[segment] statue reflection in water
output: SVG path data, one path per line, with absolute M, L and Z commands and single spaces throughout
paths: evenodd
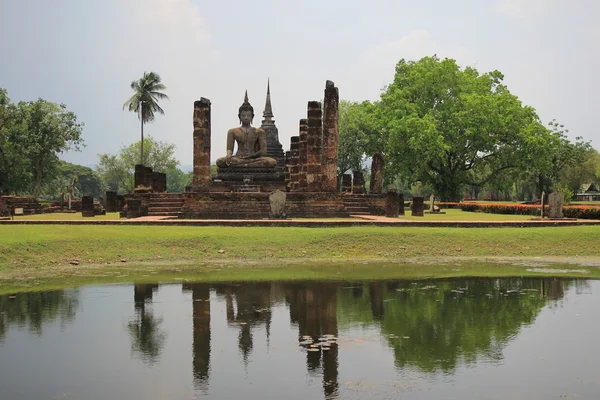
M 183 284 L 183 292 L 191 292 L 193 305 L 193 372 L 195 388 L 207 392 L 210 374 L 211 340 L 211 289 L 216 300 L 225 304 L 225 316 L 217 315 L 215 321 L 224 319 L 227 327 L 238 331 L 238 350 L 246 367 L 252 355 L 257 329 L 264 329 L 267 346 L 270 339 L 273 307 L 288 307 L 291 326 L 298 329 L 298 343 L 309 337 L 316 342 L 325 335 L 339 336 L 339 331 L 349 330 L 356 324 L 378 328 L 394 355 L 394 366 L 399 369 L 408 367 L 422 371 L 452 373 L 458 366 L 473 363 L 482 355 L 488 360 L 501 359 L 504 347 L 517 336 L 522 326 L 532 324 L 542 308 L 552 302 L 563 298 L 565 291 L 573 282 L 553 279 L 461 279 L 446 281 L 413 282 L 407 281 L 376 281 L 350 284 L 333 282 L 210 284 Z M 133 326 L 134 347 L 152 361 L 158 358 L 164 337 L 160 329 L 160 322 L 146 307 L 158 285 L 135 285 L 135 300 L 138 319 Z M 328 350 L 316 346 L 317 351 L 298 350 L 306 353 L 306 367 L 310 376 L 321 375 L 324 397 L 330 399 L 340 396 L 339 375 L 339 347 L 333 343 Z M 402 338 L 410 338 L 410 346 L 402 345 Z

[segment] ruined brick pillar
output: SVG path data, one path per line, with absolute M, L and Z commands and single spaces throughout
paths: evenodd
M 383 156 L 378 153 L 373 155 L 372 161 L 371 174 L 370 189 L 370 193 L 377 194 L 382 193 L 383 183 Z
M 405 216 L 404 201 L 404 197 L 403 193 L 400 193 L 398 194 L 399 198 L 399 215 L 403 216 L 404 214 Z
M 338 111 L 339 101 L 339 92 L 337 87 L 335 87 L 333 82 L 328 80 L 326 86 L 324 93 L 323 120 L 322 162 L 322 170 L 323 174 L 322 181 L 322 191 L 331 192 L 338 192 L 337 166 L 338 160 L 338 140 L 339 136 L 338 129 L 339 109 Z
M 300 137 L 296 136 L 291 137 L 290 154 L 290 191 L 294 192 L 298 191 L 299 185 L 299 176 L 300 178 L 299 169 L 299 138 Z
M 146 170 L 143 164 L 136 164 L 134 167 L 134 190 L 138 188 L 144 188 L 146 184 L 145 180 Z
M 286 191 L 288 192 L 290 191 L 291 175 L 291 151 L 287 151 L 285 152 L 284 165 L 284 175 Z
M 106 191 L 105 198 L 105 206 L 106 212 L 117 212 L 117 192 L 113 191 Z
M 422 197 L 413 197 L 413 199 L 411 207 L 411 215 L 414 216 L 418 216 L 423 217 L 424 215 L 424 198 Z
M 352 188 L 352 193 L 357 194 L 364 194 L 366 193 L 364 177 L 362 171 L 353 171 Z
M 307 191 L 307 132 L 308 130 L 307 119 L 301 119 L 299 126 L 298 159 L 299 169 L 299 180 L 298 191 Z
M 203 98 L 194 102 L 193 125 L 194 125 L 193 140 L 193 173 L 194 173 L 192 186 L 195 188 L 206 186 L 211 182 L 210 178 L 211 136 L 211 104 L 209 99 Z
M 94 203 L 93 197 L 88 195 L 83 195 L 82 198 L 81 202 L 82 208 L 82 217 L 93 217 L 95 216 Z
M 399 216 L 400 204 L 400 198 L 396 190 L 391 189 L 387 191 L 386 200 L 386 217 L 391 218 L 396 218 Z
M 308 102 L 308 113 L 307 148 L 307 191 L 312 192 L 320 192 L 322 189 L 321 185 L 322 175 L 322 141 L 323 137 L 322 116 L 322 111 L 320 102 L 314 101 Z

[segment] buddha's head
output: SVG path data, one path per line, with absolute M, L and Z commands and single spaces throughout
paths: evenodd
M 248 95 L 246 90 L 244 101 L 244 103 L 240 106 L 238 116 L 241 124 L 248 124 L 252 122 L 253 121 L 254 113 L 253 107 L 251 105 L 248 100 Z

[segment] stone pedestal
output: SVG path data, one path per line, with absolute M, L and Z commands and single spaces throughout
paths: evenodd
M 82 196 L 81 205 L 82 203 L 82 217 L 93 217 L 95 216 L 94 205 L 93 197 L 91 196 Z
M 400 198 L 396 190 L 391 189 L 387 191 L 386 200 L 386 217 L 391 218 L 396 218 L 399 216 L 400 204 Z
M 552 192 L 548 197 L 548 204 L 549 208 L 548 215 L 549 218 L 563 218 L 563 211 L 564 195 L 559 192 Z
M 412 216 L 416 216 L 423 217 L 424 215 L 424 198 L 422 197 L 413 197 L 413 199 L 411 207 Z
M 105 201 L 105 206 L 106 212 L 116 212 L 118 211 L 117 206 L 117 193 L 113 191 L 106 191 L 105 196 L 106 200 Z

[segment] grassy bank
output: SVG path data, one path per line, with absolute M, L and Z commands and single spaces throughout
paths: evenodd
M 557 256 L 562 257 L 600 255 L 600 227 L 594 226 L 532 228 L 471 228 L 359 227 L 326 228 L 196 227 L 156 226 L 71 226 L 67 225 L 35 226 L 0 226 L 0 274 L 25 268 L 36 270 L 78 262 L 80 266 L 88 264 L 112 265 L 130 263 L 209 263 L 214 261 L 280 263 L 302 260 L 386 261 L 413 258 L 478 257 L 500 256 L 507 257 Z
M 226 282 L 275 281 L 308 281 L 312 280 L 325 281 L 331 280 L 362 281 L 405 279 L 415 280 L 466 277 L 498 278 L 507 277 L 538 277 L 585 278 L 600 279 L 600 267 L 577 265 L 573 260 L 569 263 L 560 260 L 526 259 L 517 260 L 504 258 L 480 259 L 454 258 L 441 260 L 408 260 L 392 262 L 368 262 L 352 263 L 339 261 L 317 262 L 309 261 L 283 265 L 274 263 L 259 263 L 235 264 L 224 261 L 210 263 L 180 264 L 168 266 L 161 264 L 126 264 L 115 267 L 103 265 L 57 266 L 43 269 L 5 272 L 0 280 L 0 296 L 20 292 L 50 290 L 94 284 L 145 283 Z M 600 265 L 600 260 L 596 260 L 596 265 Z

